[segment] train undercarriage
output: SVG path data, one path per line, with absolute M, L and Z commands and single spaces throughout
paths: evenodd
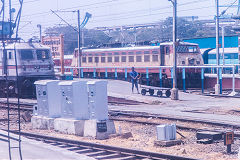
M 40 76 L 21 77 L 21 76 L 18 78 L 18 83 L 17 81 L 16 77 L 7 77 L 7 80 L 6 77 L 1 77 L 0 82 L 0 97 L 7 97 L 7 95 L 10 97 L 17 97 L 18 93 L 19 93 L 20 97 L 23 98 L 35 98 L 36 94 L 36 92 L 34 82 L 38 80 L 51 79 L 55 79 L 55 77 L 53 76 Z M 16 87 L 19 86 L 19 88 Z M 17 86 L 17 82 L 18 84 Z

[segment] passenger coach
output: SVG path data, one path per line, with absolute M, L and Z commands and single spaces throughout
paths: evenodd
M 83 69 L 84 77 L 92 77 L 93 71 L 92 67 L 96 67 L 97 76 L 100 78 L 104 78 L 105 74 L 105 70 L 104 67 L 112 67 L 107 69 L 108 73 L 108 77 L 114 78 L 115 67 L 123 67 L 123 69 L 117 69 L 119 78 L 124 78 L 125 74 L 125 70 L 124 67 L 142 67 L 135 70 L 142 74 L 141 75 L 144 84 L 146 81 L 145 77 L 146 71 L 146 67 L 150 68 L 149 69 L 149 77 L 151 85 L 157 86 L 159 83 L 159 69 L 150 67 L 163 66 L 169 66 L 169 68 L 162 69 L 162 73 L 163 83 L 165 87 L 171 87 L 171 70 L 170 68 L 173 64 L 173 51 L 172 42 L 168 43 L 161 43 L 160 46 L 145 46 L 135 47 L 113 48 L 91 49 L 83 49 L 82 52 L 82 62 L 81 60 L 82 67 L 85 67 L 89 69 Z M 177 49 L 177 66 L 190 66 L 203 65 L 203 60 L 198 45 L 193 43 L 179 42 Z M 200 70 L 196 69 L 186 69 L 186 80 L 189 79 L 188 87 L 195 87 L 196 83 L 195 82 L 200 80 Z M 78 66 L 78 51 L 76 48 L 72 63 L 74 67 Z M 179 81 L 179 85 L 181 88 L 182 83 L 180 83 L 182 75 L 181 71 L 179 68 L 177 72 Z M 77 69 L 74 73 L 78 74 Z M 127 71 L 130 72 L 130 70 Z

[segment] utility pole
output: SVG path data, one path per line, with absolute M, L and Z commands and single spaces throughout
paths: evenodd
M 37 26 L 39 29 L 40 36 L 39 34 L 40 38 L 40 42 L 42 42 L 42 28 L 40 24 L 37 25 Z
M 217 66 L 219 66 L 219 0 L 215 0 L 216 6 L 216 54 Z M 219 75 L 219 68 L 217 68 L 217 84 L 215 86 L 215 94 L 219 95 L 220 94 L 220 90 Z
M 81 28 L 80 23 L 80 10 L 77 11 L 78 15 L 78 55 L 79 67 L 81 67 L 82 52 L 81 51 L 81 30 L 80 26 Z M 81 77 L 80 70 L 79 68 L 79 79 Z
M 177 43 L 177 0 L 168 0 L 172 2 L 173 6 L 173 87 L 171 91 L 171 98 L 172 100 L 176 100 L 180 99 L 178 97 L 177 80 L 177 55 L 176 51 Z

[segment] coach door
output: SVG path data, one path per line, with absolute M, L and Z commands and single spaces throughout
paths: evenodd
M 165 56 L 164 58 L 165 53 L 164 46 L 160 46 L 160 66 L 164 66 L 165 64 Z

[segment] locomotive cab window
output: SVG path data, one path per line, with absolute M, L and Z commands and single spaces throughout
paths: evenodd
M 33 55 L 33 51 L 31 50 L 19 50 L 21 59 L 24 60 L 33 60 L 34 59 Z
M 40 60 L 49 59 L 49 51 L 47 50 L 38 50 L 36 51 L 37 53 L 37 59 Z

